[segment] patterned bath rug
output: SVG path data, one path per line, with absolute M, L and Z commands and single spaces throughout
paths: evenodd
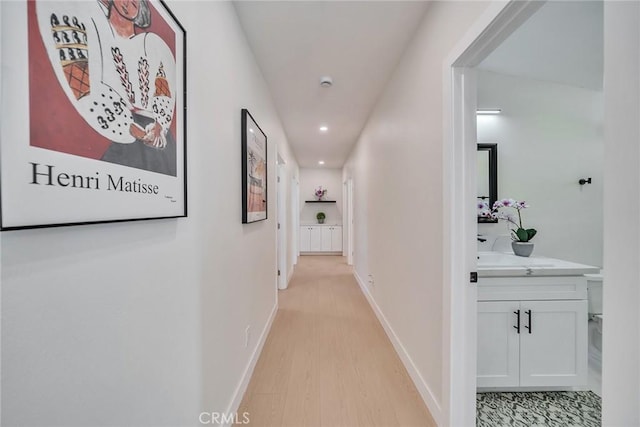
M 477 394 L 477 427 L 504 427 L 508 426 L 525 427 L 601 427 L 601 398 L 591 391 L 584 392 L 512 392 L 498 393 L 494 392 Z

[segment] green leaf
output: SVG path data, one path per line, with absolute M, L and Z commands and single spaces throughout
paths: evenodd
M 518 228 L 516 231 L 516 235 L 517 235 L 519 241 L 524 242 L 528 242 L 529 238 L 528 231 L 522 228 Z
M 528 240 L 530 240 L 537 234 L 537 230 L 533 229 L 527 229 L 526 231 L 528 236 Z

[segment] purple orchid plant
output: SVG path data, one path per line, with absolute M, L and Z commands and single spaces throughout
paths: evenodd
M 327 190 L 322 188 L 322 185 L 315 190 L 315 193 L 314 193 L 317 198 L 320 199 L 326 195 Z
M 478 216 L 486 218 L 501 220 L 505 220 L 517 227 L 511 229 L 511 236 L 514 241 L 519 242 L 528 242 L 537 234 L 537 230 L 531 228 L 525 229 L 522 224 L 522 219 L 521 210 L 530 207 L 525 201 L 517 201 L 513 199 L 502 199 L 495 202 L 490 209 L 488 202 L 484 200 L 479 200 L 477 206 L 478 212 Z M 501 211 L 499 210 L 504 208 L 514 209 L 517 213 L 517 219 L 513 213 Z

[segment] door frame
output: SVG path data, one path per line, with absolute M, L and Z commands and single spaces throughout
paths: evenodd
M 286 231 L 287 225 L 286 198 L 286 166 L 284 161 L 278 153 L 277 159 L 276 188 L 277 196 L 276 233 L 276 240 L 277 244 L 276 253 L 278 274 L 277 275 L 277 289 L 286 289 L 288 285 L 287 256 L 287 235 Z
M 492 2 L 486 10 L 449 54 L 443 65 L 443 119 L 444 123 L 443 166 L 443 206 L 459 206 L 443 217 L 443 277 L 444 281 L 443 304 L 443 411 L 448 420 L 447 425 L 462 426 L 476 426 L 477 288 L 470 281 L 470 273 L 476 270 L 477 242 L 472 238 L 477 232 L 477 221 L 474 203 L 468 202 L 476 199 L 476 128 L 477 88 L 474 68 L 543 5 L 544 1 L 510 0 Z
M 291 211 L 292 219 L 291 223 L 292 227 L 292 237 L 291 242 L 292 246 L 291 257 L 292 255 L 291 264 L 292 266 L 297 264 L 299 255 L 299 243 L 300 221 L 299 222 L 300 214 L 300 197 L 299 182 L 297 177 L 293 176 L 291 180 Z
M 353 179 L 349 178 L 346 182 L 346 216 L 347 234 L 346 238 L 347 264 L 352 266 L 354 262 L 354 227 L 353 204 Z

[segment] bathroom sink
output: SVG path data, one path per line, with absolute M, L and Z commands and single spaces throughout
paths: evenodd
M 531 268 L 550 268 L 554 267 L 554 264 L 535 264 L 534 266 L 526 265 L 525 263 L 519 264 L 515 264 L 493 263 L 495 264 L 488 263 L 478 262 L 478 268 L 488 268 L 492 269 L 497 268 L 520 268 L 524 269 Z
M 555 265 L 547 258 L 525 257 L 520 257 L 509 253 L 493 252 L 478 252 L 478 266 L 495 267 L 551 267 Z
M 478 265 L 483 264 L 481 265 L 490 264 L 502 264 L 505 259 L 506 254 L 498 252 L 478 252 Z
M 591 273 L 595 271 L 595 267 L 588 266 L 551 258 L 535 256 L 529 257 L 523 257 L 517 256 L 511 253 L 478 251 L 477 267 L 479 275 L 484 277 L 497 275 L 502 276 L 554 275 L 579 274 Z

